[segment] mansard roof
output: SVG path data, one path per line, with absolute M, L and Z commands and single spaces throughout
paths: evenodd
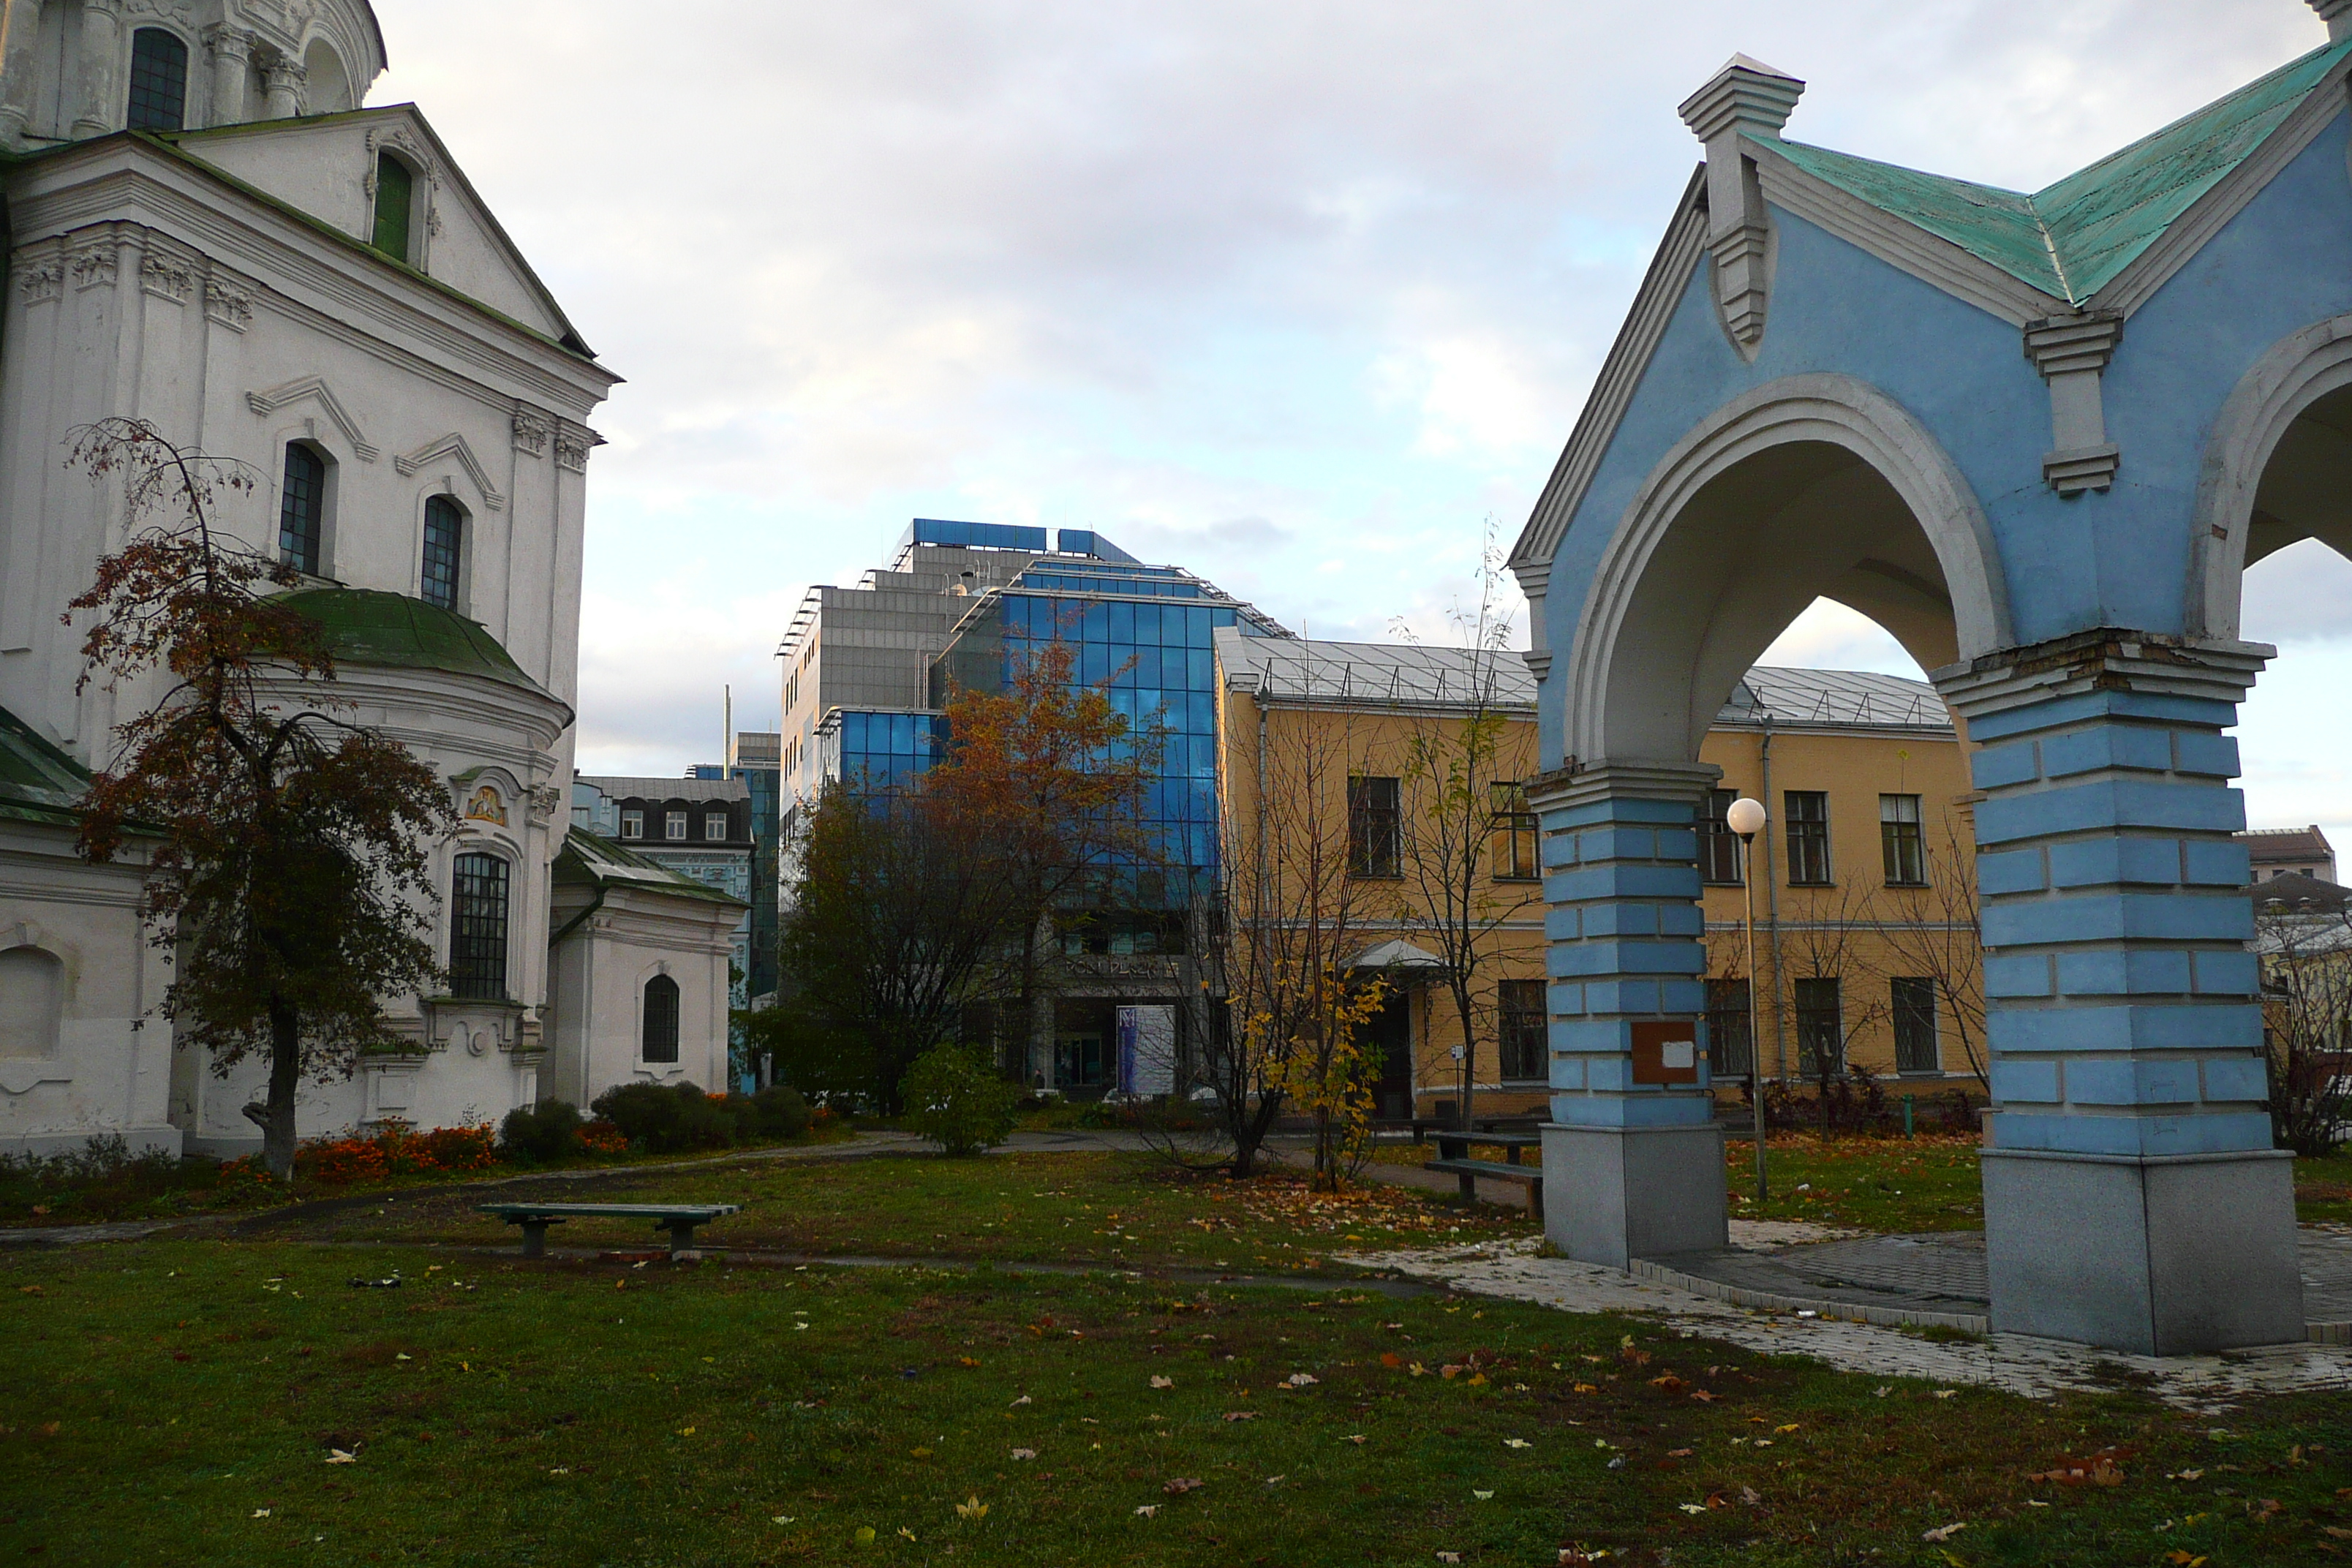
M 2352 58 L 2352 39 L 2314 51 L 2034 194 L 2010 191 L 1770 137 L 1754 137 L 1818 179 L 1950 243 L 2067 305 L 2084 306 L 2149 248 L 2209 191 L 2246 161 Z

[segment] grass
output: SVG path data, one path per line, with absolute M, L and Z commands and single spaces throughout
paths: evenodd
M 1200 1564 L 1557 1563 L 1564 1548 L 1673 1564 L 2287 1564 L 2329 1561 L 2347 1522 L 2352 1406 L 2339 1397 L 2277 1399 L 2216 1423 L 2168 1411 L 2132 1390 L 2047 1401 L 1840 1374 L 1619 1321 L 1369 1283 L 1285 1288 L 979 1270 L 602 1264 L 423 1245 L 452 1215 L 287 1215 L 281 1239 L 161 1241 L 0 1257 L 0 1305 L 12 1353 L 0 1366 L 0 1466 L 41 1483 L 0 1489 L 0 1554 L 50 1563 L 751 1564 L 800 1563 Z M 1286 1180 L 1229 1187 L 1160 1182 L 1118 1160 L 1062 1155 L 1019 1161 L 866 1160 L 814 1172 L 677 1172 L 677 1195 L 761 1194 L 738 1231 L 874 1251 L 940 1249 L 941 1215 L 997 1216 L 993 1237 L 950 1229 L 957 1250 L 1118 1260 L 1320 1257 L 1332 1234 Z M 1444 1204 L 1390 1194 L 1389 1235 L 1443 1237 L 1462 1216 Z M 2107 1451 L 2109 1486 L 2029 1480 Z

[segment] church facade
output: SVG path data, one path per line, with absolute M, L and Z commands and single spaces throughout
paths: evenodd
M 304 1136 L 394 1117 L 429 1126 L 496 1119 L 539 1096 L 543 1074 L 559 1070 L 572 1094 L 604 1087 L 551 1051 L 617 1063 L 604 1076 L 724 1078 L 726 956 L 740 908 L 636 875 L 626 916 L 556 910 L 572 766 L 589 415 L 618 378 L 598 362 L 415 106 L 356 107 L 386 62 L 375 17 L 360 0 L 5 0 L 0 19 L 0 195 L 5 197 L 8 272 L 0 331 L 0 1150 L 49 1151 L 111 1132 L 140 1147 L 240 1152 L 259 1142 L 241 1108 L 259 1091 L 257 1060 L 224 1079 L 174 1040 L 161 1004 L 170 966 L 141 930 L 141 865 L 85 866 L 72 855 L 76 779 L 110 762 L 113 727 L 157 692 L 79 686 L 80 630 L 59 615 L 130 530 L 121 496 L 65 462 L 77 430 L 107 416 L 145 419 L 173 442 L 247 465 L 257 488 L 229 506 L 226 526 L 302 574 L 296 602 L 327 628 L 339 658 L 332 698 L 353 718 L 403 742 L 447 779 L 463 829 L 435 850 L 446 994 L 388 1003 L 404 1049 L 364 1061 L 349 1080 L 305 1084 L 300 1121 Z M 591 1016 L 557 1018 L 549 1000 L 562 942 L 615 946 L 602 970 L 633 976 Z M 643 990 L 656 979 L 656 1010 L 689 1037 L 644 1048 Z

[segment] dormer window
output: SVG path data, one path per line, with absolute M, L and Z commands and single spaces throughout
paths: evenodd
M 665 838 L 671 841 L 683 841 L 687 839 L 688 814 L 681 811 L 667 813 L 665 818 Z
M 626 840 L 638 840 L 644 838 L 645 824 L 645 815 L 643 810 L 625 810 L 621 815 L 621 837 Z
M 724 841 L 729 836 L 729 824 L 727 816 L 721 813 L 713 813 L 707 816 L 705 822 L 705 837 L 707 841 Z
M 186 44 L 176 35 L 165 29 L 150 27 L 137 30 L 132 38 L 127 121 L 129 129 L 176 131 L 184 127 L 188 55 Z
M 389 153 L 378 155 L 373 247 L 396 261 L 410 263 L 411 217 L 414 192 L 414 177 L 409 166 Z

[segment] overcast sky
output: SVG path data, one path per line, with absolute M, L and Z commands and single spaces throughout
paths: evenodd
M 1738 49 L 1808 80 L 1791 137 L 1998 184 L 2033 189 L 2325 40 L 2301 0 L 1949 0 L 1929 8 L 1858 0 L 1654 5 L 1582 0 L 983 0 L 740 1 L 376 0 L 394 65 L 369 101 L 417 100 L 594 348 L 626 381 L 594 421 L 611 441 L 592 463 L 579 752 L 585 770 L 663 774 L 719 754 L 720 686 L 732 682 L 739 729 L 776 726 L 776 643 L 809 583 L 856 581 L 916 515 L 1097 528 L 1137 555 L 1184 565 L 1313 636 L 1383 638 L 1401 622 L 1433 641 L 1471 584 L 1487 519 L 1507 542 L 1526 520 L 1698 153 L 1674 108 Z M 2312 545 L 2251 575 L 2245 633 L 2284 649 L 2244 715 L 2250 810 L 2258 826 L 2322 822 L 2352 851 L 2352 725 L 2310 723 L 2352 690 L 2352 568 Z M 1767 656 L 1775 661 L 1916 671 L 1874 626 L 1819 605 Z

